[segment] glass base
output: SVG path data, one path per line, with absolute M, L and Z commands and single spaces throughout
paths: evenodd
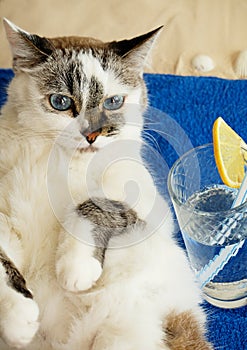
M 218 307 L 225 308 L 238 308 L 247 305 L 247 279 L 235 282 L 221 283 L 210 282 L 203 288 L 204 296 L 205 300 L 211 304 Z

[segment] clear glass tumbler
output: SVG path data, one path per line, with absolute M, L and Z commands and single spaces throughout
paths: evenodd
M 178 159 L 170 170 L 168 180 L 168 187 L 191 265 L 202 288 L 206 300 L 216 306 L 227 308 L 239 307 L 247 304 L 247 201 L 236 207 L 232 207 L 238 191 L 224 185 L 218 173 L 214 157 L 213 144 L 207 144 L 191 150 Z

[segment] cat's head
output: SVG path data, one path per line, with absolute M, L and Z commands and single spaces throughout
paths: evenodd
M 13 68 L 15 72 L 15 76 L 9 90 L 9 103 L 16 108 L 18 116 L 18 122 L 36 131 L 65 131 L 72 145 L 75 141 L 80 144 L 80 148 L 88 150 L 100 148 L 115 139 L 138 138 L 142 127 L 142 113 L 147 103 L 147 93 L 143 78 L 143 70 L 150 50 L 156 37 L 160 30 L 159 28 L 141 36 L 128 40 L 116 41 L 104 43 L 96 39 L 81 37 L 64 37 L 50 39 L 27 33 L 5 19 L 5 26 L 13 57 Z

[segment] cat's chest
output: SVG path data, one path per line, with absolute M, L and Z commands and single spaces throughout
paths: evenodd
M 101 173 L 94 168 L 92 172 L 92 164 L 94 163 L 93 154 L 82 154 L 79 152 L 74 152 L 72 155 L 61 148 L 51 151 L 47 159 L 45 167 L 40 165 L 45 171 L 45 180 L 46 190 L 48 194 L 50 204 L 57 217 L 63 219 L 64 211 L 66 208 L 72 204 L 76 205 L 83 202 L 93 195 L 93 194 L 100 186 Z
M 67 168 L 66 179 L 65 177 L 66 185 L 69 189 L 71 194 L 74 199 L 78 198 L 79 201 L 85 200 L 92 196 L 95 191 L 101 187 L 102 177 L 102 170 L 97 165 L 97 161 L 94 154 L 76 154 L 75 157 L 71 158 L 69 164 L 64 168 Z

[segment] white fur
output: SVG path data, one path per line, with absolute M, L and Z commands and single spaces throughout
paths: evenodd
M 66 291 L 77 292 L 87 290 L 93 286 L 100 276 L 102 272 L 102 268 L 100 262 L 93 257 L 94 247 L 94 243 L 91 235 L 92 225 L 89 221 L 80 219 L 77 214 L 73 211 L 67 220 L 64 224 L 66 231 L 60 234 L 60 243 L 57 255 L 56 270 L 56 275 L 59 283 Z M 70 234 L 76 238 L 76 239 L 71 238 Z M 76 241 L 80 238 L 80 243 Z
M 38 103 L 29 110 L 29 100 L 39 101 L 39 93 L 33 80 L 25 74 L 21 74 L 12 81 L 9 91 L 10 97 L 0 120 L 1 183 L 0 188 L 0 241 L 5 252 L 16 264 L 25 277 L 29 288 L 33 291 L 35 302 L 8 288 L 0 293 L 0 315 L 1 335 L 10 346 L 23 347 L 27 350 L 104 350 L 148 350 L 169 349 L 163 342 L 162 322 L 171 311 L 182 312 L 190 309 L 199 322 L 204 323 L 204 316 L 199 306 L 201 298 L 183 251 L 177 247 L 172 237 L 173 225 L 168 205 L 158 194 L 153 182 L 142 161 L 140 154 L 141 143 L 140 132 L 143 121 L 139 110 L 134 124 L 125 126 L 117 139 L 97 139 L 94 146 L 99 148 L 97 153 L 79 152 L 75 149 L 88 147 L 79 132 L 79 124 L 70 125 L 71 120 L 65 117 L 44 115 Z M 93 195 L 105 196 L 111 199 L 123 200 L 130 204 L 141 219 L 148 220 L 145 230 L 138 228 L 127 234 L 113 237 L 106 252 L 103 271 L 97 260 L 92 257 L 92 243 L 89 233 L 92 228 L 89 222 L 80 220 L 74 215 L 74 207 Z M 107 95 L 122 93 L 127 94 L 127 102 L 139 106 L 141 91 L 128 89 L 101 69 L 99 63 L 91 57 L 81 56 L 82 62 L 87 63 L 88 75 L 93 74 L 102 82 Z M 22 110 L 16 110 L 14 99 L 23 102 Z M 36 334 L 38 313 L 36 303 L 39 307 L 39 329 Z M 7 300 L 14 304 L 7 305 Z M 62 144 L 65 139 L 69 142 Z
M 38 319 L 39 314 L 39 310 L 36 302 L 29 298 L 25 298 L 22 294 L 18 293 L 3 283 L 1 283 L 0 298 L 0 330 L 2 338 L 10 345 L 16 348 L 21 348 L 29 344 L 33 337 L 37 331 L 39 326 Z M 0 264 L 0 276 L 2 282 L 6 279 L 4 268 Z

